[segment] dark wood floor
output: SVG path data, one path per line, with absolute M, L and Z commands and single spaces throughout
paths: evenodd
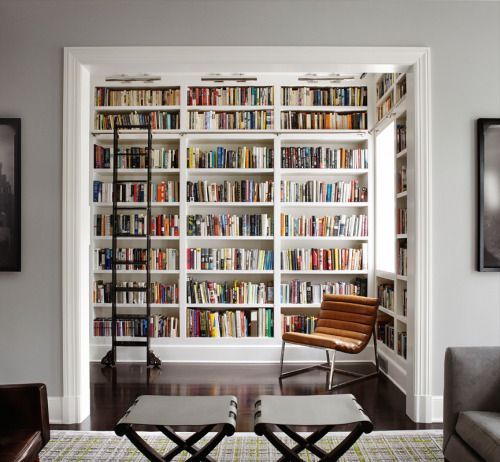
M 318 370 L 285 379 L 281 388 L 278 379 L 279 365 L 191 364 L 164 364 L 160 370 L 148 369 L 142 363 L 121 363 L 112 369 L 102 367 L 96 363 L 91 363 L 90 369 L 91 391 L 91 416 L 80 425 L 53 425 L 53 429 L 113 430 L 114 426 L 137 396 L 144 394 L 183 395 L 234 395 L 238 397 L 239 407 L 237 431 L 253 431 L 253 407 L 256 397 L 261 394 L 305 395 L 326 393 L 326 372 Z M 353 393 L 373 421 L 376 430 L 440 428 L 436 425 L 415 424 L 405 414 L 405 396 L 394 384 L 381 374 L 379 378 L 369 380 L 339 389 L 337 393 Z M 344 367 L 359 371 L 365 370 L 370 366 L 356 364 Z M 335 379 L 339 382 L 343 378 L 339 376 Z

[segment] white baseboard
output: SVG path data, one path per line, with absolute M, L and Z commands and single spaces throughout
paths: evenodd
M 243 363 L 271 364 L 280 362 L 281 344 L 257 345 L 217 345 L 177 345 L 172 344 L 168 345 L 154 345 L 153 350 L 164 363 Z M 285 352 L 285 363 L 315 363 L 327 360 L 323 350 L 292 345 L 287 345 Z M 117 355 L 117 362 L 138 361 L 145 361 L 145 351 L 140 348 L 119 348 Z M 360 362 L 373 361 L 373 347 L 369 346 L 362 353 L 355 355 L 351 355 L 339 353 L 336 357 L 337 361 L 352 362 Z M 91 345 L 90 362 L 99 362 L 109 349 L 109 345 Z
M 48 397 L 49 419 L 50 424 L 62 424 L 63 420 L 62 416 L 63 416 L 62 404 L 63 398 L 61 397 Z
M 435 423 L 442 423 L 443 421 L 443 396 L 434 395 L 433 397 L 432 395 L 432 422 Z

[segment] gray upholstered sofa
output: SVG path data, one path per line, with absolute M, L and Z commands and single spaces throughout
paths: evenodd
M 445 459 L 451 462 L 462 462 L 477 461 L 500 462 L 500 347 L 458 347 L 447 349 L 445 359 L 444 421 L 444 435 L 443 448 Z

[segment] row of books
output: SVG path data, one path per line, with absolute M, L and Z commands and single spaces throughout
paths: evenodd
M 280 284 L 280 299 L 282 304 L 304 304 L 321 303 L 325 294 L 346 295 L 359 295 L 366 296 L 367 290 L 367 280 L 364 278 L 357 278 L 353 281 L 326 281 L 318 283 L 300 280 L 293 280 Z
M 385 308 L 389 310 L 394 311 L 394 284 L 380 284 L 378 287 L 378 296 L 379 304 Z
M 148 231 L 146 226 L 147 218 L 147 214 L 139 213 L 126 214 L 120 213 L 117 217 L 118 234 L 123 237 L 128 236 L 145 236 Z M 151 217 L 149 233 L 152 236 L 179 236 L 179 216 L 176 214 L 159 214 Z M 113 233 L 113 214 L 96 214 L 94 217 L 94 236 L 111 236 Z
M 116 265 L 116 270 L 146 270 L 146 265 L 148 258 L 147 249 L 139 248 L 118 248 L 115 253 L 116 261 L 121 263 Z M 179 268 L 178 261 L 178 250 L 173 248 L 168 248 L 164 249 L 152 248 L 149 254 L 149 264 L 151 270 L 175 270 Z M 101 249 L 97 248 L 94 251 L 94 269 L 99 270 L 112 270 L 113 251 L 110 247 Z
M 283 147 L 281 150 L 281 168 L 320 168 L 343 169 L 368 169 L 368 150 L 363 148 L 352 149 L 340 148 L 332 148 L 320 146 L 312 146 L 308 147 L 299 146 L 295 147 Z
M 136 304 L 146 304 L 146 282 L 128 281 L 119 281 L 116 286 L 122 289 L 131 289 L 126 291 L 123 290 L 116 292 L 117 303 Z M 168 283 L 152 282 L 150 285 L 150 291 L 151 303 L 158 304 L 175 304 L 179 303 L 179 291 L 177 283 Z M 112 283 L 101 280 L 96 280 L 93 284 L 93 303 L 112 303 Z
M 397 234 L 407 234 L 408 225 L 407 216 L 407 209 L 405 208 L 398 208 L 397 211 Z
M 407 261 L 407 248 L 403 246 L 401 242 L 400 243 L 398 250 L 398 263 L 397 261 L 398 274 L 402 276 L 407 276 L 408 272 Z M 405 242 L 407 241 L 402 241 Z
M 145 202 L 147 199 L 147 182 L 121 182 L 116 185 L 117 191 L 117 202 Z M 179 202 L 179 181 L 161 181 L 163 182 L 150 184 L 151 197 L 151 202 Z M 93 185 L 93 202 L 113 202 L 113 183 L 106 183 L 98 180 L 94 180 Z
M 268 282 L 234 281 L 200 281 L 188 278 L 186 283 L 187 291 L 187 303 L 218 304 L 222 303 L 226 304 L 260 304 L 273 303 L 274 297 L 274 287 L 272 282 Z
M 281 250 L 281 266 L 282 270 L 300 271 L 301 270 L 356 271 L 367 270 L 368 259 L 367 244 L 363 243 L 361 249 L 351 248 L 337 248 L 325 249 L 319 248 L 307 249 L 301 248 Z
M 401 356 L 406 359 L 407 357 L 407 332 L 399 332 L 398 330 L 397 339 L 397 353 Z
M 403 192 L 407 190 L 407 169 L 405 164 L 401 165 L 398 171 L 397 186 L 397 191 L 398 193 Z
M 245 214 L 241 215 L 221 214 L 209 214 L 205 215 L 187 215 L 187 236 L 274 236 L 273 216 L 266 214 Z
M 180 105 L 180 88 L 148 88 L 150 89 L 141 88 L 117 89 L 105 87 L 96 87 L 95 92 L 95 104 L 97 107 L 102 106 L 151 106 Z
M 392 350 L 394 349 L 394 343 L 395 339 L 394 332 L 395 332 L 394 325 L 392 321 L 385 321 L 381 322 L 380 319 L 377 323 L 377 339 L 381 341 Z
M 197 147 L 189 147 L 187 155 L 187 164 L 188 168 L 273 168 L 273 148 L 257 146 L 248 147 L 242 146 L 232 149 L 219 146 L 212 149 L 205 149 Z
M 116 320 L 116 335 L 120 337 L 122 336 L 135 337 L 146 337 L 148 332 L 150 337 L 179 337 L 179 323 L 178 318 L 163 316 L 155 314 L 149 318 L 149 323 L 147 317 L 139 317 L 136 315 L 120 315 Z M 112 336 L 112 318 L 106 317 L 99 317 L 94 319 L 93 326 L 94 336 Z
M 407 288 L 405 288 L 403 289 L 402 306 L 402 312 L 403 316 L 407 316 L 408 308 L 407 292 Z
M 274 255 L 273 250 L 234 248 L 188 248 L 186 266 L 188 270 L 272 270 L 274 266 Z
M 396 89 L 396 93 L 397 101 L 400 101 L 406 94 L 407 90 L 407 86 L 406 77 L 404 77 L 398 84 Z
M 223 184 L 214 183 L 210 183 L 206 180 L 202 180 L 194 182 L 187 181 L 187 200 L 191 202 L 272 202 L 274 188 L 272 180 L 260 182 L 253 180 L 229 181 L 224 181 Z
M 121 147 L 117 155 L 117 168 L 128 169 L 148 168 L 148 152 L 142 147 L 133 147 L 125 148 Z M 151 151 L 151 168 L 171 169 L 179 167 L 179 150 L 165 147 L 153 148 Z M 100 146 L 94 144 L 94 168 L 101 169 L 114 167 L 113 149 Z
M 367 87 L 282 87 L 282 99 L 281 101 L 282 105 L 301 106 L 367 106 Z
M 343 180 L 333 183 L 317 180 L 311 180 L 304 182 L 281 180 L 280 196 L 281 202 L 367 202 L 367 187 L 360 185 L 358 180 L 344 181 Z
M 281 236 L 300 237 L 326 237 L 330 236 L 343 237 L 368 237 L 368 215 L 353 215 L 349 216 L 345 215 L 325 216 L 295 216 L 281 213 L 280 218 L 280 224 Z
M 195 130 L 268 130 L 273 129 L 273 111 L 269 110 L 256 110 L 252 111 L 189 111 L 189 128 Z
M 126 129 L 126 126 L 135 125 L 147 125 L 150 123 L 152 129 L 159 129 L 163 130 L 178 129 L 180 128 L 180 117 L 179 112 L 154 111 L 149 113 L 140 113 L 136 112 L 115 114 L 110 114 L 96 113 L 95 117 L 94 126 L 95 130 L 113 130 L 115 122 Z
M 383 119 L 391 110 L 393 106 L 393 100 L 392 95 L 390 95 L 376 108 L 377 110 L 377 120 L 379 121 Z
M 396 146 L 397 154 L 405 149 L 406 149 L 407 145 L 406 138 L 406 125 L 400 124 L 399 123 L 396 127 Z
M 379 79 L 376 84 L 376 93 L 377 99 L 379 99 L 388 91 L 390 87 L 394 84 L 396 77 L 394 73 L 384 73 Z
M 188 309 L 187 316 L 188 337 L 233 337 L 237 338 L 252 337 L 273 337 L 273 309 L 258 308 L 254 310 L 244 310 L 214 311 L 194 309 Z
M 191 87 L 188 89 L 187 98 L 188 105 L 202 105 L 215 106 L 219 105 L 232 106 L 260 106 L 273 105 L 273 87 L 260 87 L 248 86 L 246 87 Z
M 281 113 L 281 128 L 299 130 L 303 129 L 310 130 L 316 130 L 320 129 L 329 130 L 337 129 L 342 130 L 360 129 L 362 130 L 367 129 L 367 112 L 340 113 L 332 112 L 314 112 L 292 111 L 285 111 Z
M 318 319 L 316 316 L 303 314 L 295 314 L 291 315 L 287 314 L 281 314 L 282 328 L 282 334 L 289 332 L 296 332 L 301 333 L 310 334 L 314 333 L 317 323 Z

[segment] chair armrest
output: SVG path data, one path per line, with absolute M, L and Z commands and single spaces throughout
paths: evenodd
M 500 347 L 455 347 L 446 349 L 445 360 L 444 391 L 444 432 L 443 449 L 445 449 L 451 436 L 454 432 L 459 413 L 463 411 L 487 411 L 500 412 Z
M 22 384 L 0 385 L 0 424 L 3 428 L 22 429 L 28 430 L 41 431 L 42 439 L 45 445 L 50 439 L 50 432 L 47 395 L 47 390 L 44 384 L 37 383 L 35 384 Z

